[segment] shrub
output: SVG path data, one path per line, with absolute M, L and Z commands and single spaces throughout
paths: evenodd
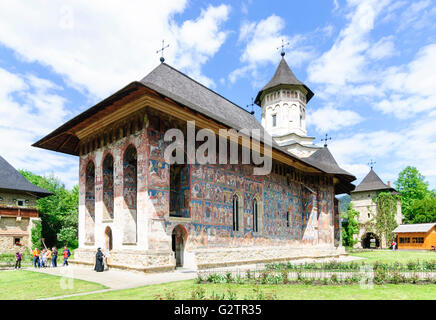
M 197 286 L 191 293 L 191 299 L 194 300 L 201 300 L 205 299 L 205 289 L 200 286 Z
M 203 282 L 205 280 L 201 277 L 203 276 L 199 273 L 197 273 L 196 283 L 199 284 Z
M 216 273 L 212 273 L 207 277 L 207 281 L 209 282 L 216 283 L 225 283 L 226 281 L 226 277 L 220 274 Z
M 289 273 L 287 269 L 282 269 L 281 275 L 282 273 L 282 278 L 283 284 L 287 284 L 289 281 Z
M 410 283 L 415 284 L 419 281 L 419 277 L 418 275 L 414 273 L 409 279 Z
M 252 276 L 251 271 L 248 269 L 246 272 L 246 278 L 249 280 L 251 280 Z
M 330 282 L 334 284 L 336 284 L 340 281 L 339 280 L 336 274 L 332 274 L 330 278 Z
M 393 271 L 391 274 L 390 278 L 390 282 L 395 284 L 402 283 L 406 282 L 406 277 L 402 274 L 397 271 Z
M 374 282 L 379 285 L 383 284 L 386 281 L 387 275 L 385 270 L 381 268 L 377 268 L 379 269 L 375 269 L 374 274 Z
M 227 300 L 236 300 L 237 298 L 236 292 L 234 291 L 230 288 L 228 288 L 227 291 Z

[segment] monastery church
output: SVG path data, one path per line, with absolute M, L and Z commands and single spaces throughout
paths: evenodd
M 112 95 L 80 114 L 40 140 L 34 146 L 79 157 L 79 247 L 75 252 L 75 261 L 83 263 L 92 263 L 98 246 L 107 249 L 110 255 L 108 266 L 146 271 L 159 270 L 171 270 L 181 266 L 194 269 L 250 263 L 282 261 L 305 257 L 336 257 L 346 253 L 341 243 L 340 215 L 335 194 L 350 193 L 355 187 L 351 182 L 357 178 L 340 168 L 327 147 L 317 147 L 306 131 L 306 106 L 315 94 L 292 73 L 282 52 L 281 61 L 273 77 L 257 95 L 255 102 L 262 110 L 261 123 L 249 112 L 162 61 L 156 68 L 141 80 L 132 82 Z M 187 136 L 187 121 L 195 121 L 195 131 L 206 128 L 218 133 L 220 129 L 255 129 L 264 130 L 272 136 L 272 172 L 266 175 L 253 175 L 254 163 L 222 164 L 171 164 L 165 161 L 164 150 L 171 142 L 163 140 L 167 129 L 177 128 Z M 257 140 L 263 151 L 264 141 Z M 239 142 L 239 155 L 244 146 Z

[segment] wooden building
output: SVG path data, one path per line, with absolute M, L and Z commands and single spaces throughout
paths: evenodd
M 14 168 L 0 155 L 0 253 L 8 253 L 15 252 L 23 247 L 30 248 L 31 244 L 30 234 L 35 220 L 39 219 L 36 201 L 37 199 L 51 195 L 51 193 L 31 183 Z
M 397 238 L 398 249 L 417 249 L 430 250 L 436 248 L 436 223 L 425 223 L 421 224 L 407 224 L 398 226 L 393 232 Z

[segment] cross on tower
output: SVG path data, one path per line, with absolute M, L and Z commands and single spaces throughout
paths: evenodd
M 161 52 L 161 56 L 160 60 L 162 64 L 165 60 L 163 56 L 164 50 L 169 47 L 169 43 L 167 46 L 164 46 L 164 40 L 162 40 L 162 48 L 156 51 L 156 53 L 157 53 Z
M 332 139 L 330 138 L 332 137 L 328 137 L 328 134 L 326 134 L 324 139 L 321 139 L 321 141 L 324 141 L 324 147 L 327 147 L 327 141 Z
M 285 53 L 285 49 L 284 51 L 285 46 L 287 46 L 291 43 L 287 42 L 286 44 L 282 38 L 281 52 L 281 56 L 284 57 Z M 281 48 L 279 47 L 276 49 L 278 50 Z
M 371 167 L 371 171 L 372 170 L 374 166 L 376 163 L 377 162 L 375 162 L 371 159 L 369 163 L 367 164 Z
M 253 108 L 254 104 L 254 100 L 252 96 L 251 101 L 252 99 L 252 103 L 247 105 L 246 107 L 249 108 L 247 107 L 251 106 L 251 111 L 249 112 L 253 115 L 254 115 L 254 111 Z

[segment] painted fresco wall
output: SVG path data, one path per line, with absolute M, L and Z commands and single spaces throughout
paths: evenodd
M 147 181 L 147 171 L 148 155 L 146 134 L 143 130 L 119 139 L 105 146 L 80 157 L 79 188 L 79 247 L 98 246 L 104 247 L 105 233 L 105 228 L 110 226 L 113 236 L 113 245 L 116 249 L 128 244 L 130 248 L 134 247 L 141 248 L 147 248 L 147 232 L 146 217 L 148 204 L 146 187 Z M 88 211 L 87 207 L 90 203 L 91 190 L 95 191 L 95 225 L 87 225 Z M 95 165 L 94 189 L 91 184 L 92 179 L 89 179 L 88 188 L 86 181 L 86 166 L 91 160 Z M 136 166 L 130 161 L 125 161 L 125 155 L 129 146 L 136 150 Z M 109 154 L 113 159 L 113 170 L 110 170 L 110 166 L 105 166 L 104 162 Z M 95 238 L 94 246 L 86 240 L 87 234 L 92 233 Z
M 86 203 L 86 242 L 95 234 L 98 243 L 104 243 L 104 230 L 107 225 L 111 227 L 114 239 L 114 248 L 121 248 L 127 243 L 131 249 L 160 249 L 171 250 L 171 234 L 176 225 L 182 225 L 187 231 L 187 249 L 195 249 L 221 247 L 229 247 L 312 244 L 333 246 L 334 237 L 334 190 L 331 180 L 305 179 L 304 184 L 288 177 L 274 173 L 267 176 L 253 176 L 251 165 L 188 165 L 180 169 L 180 189 L 175 200 L 178 207 L 177 217 L 170 217 L 170 165 L 164 161 L 164 150 L 169 143 L 163 140 L 165 128 L 174 128 L 163 120 L 150 120 L 148 127 L 134 134 L 120 139 L 92 153 L 81 157 L 81 203 Z M 242 196 L 242 215 L 239 231 L 232 231 L 232 197 L 237 192 Z M 103 203 L 108 202 L 109 192 L 103 191 L 112 189 L 102 187 L 109 184 L 113 179 L 113 220 L 106 223 L 103 219 Z M 102 196 L 91 193 L 91 179 L 85 179 L 85 166 L 90 159 L 96 163 L 96 175 L 97 187 L 93 189 Z M 253 232 L 253 201 L 255 197 L 259 205 L 261 218 L 258 232 Z M 104 155 L 111 153 L 114 159 L 113 177 L 105 177 L 111 171 L 103 170 Z M 88 221 L 92 196 L 97 201 L 95 218 L 97 226 L 92 226 Z M 131 161 L 126 161 L 125 153 L 129 146 L 133 146 L 137 153 L 136 165 Z
M 94 235 L 95 215 L 95 201 L 96 203 L 95 195 L 95 166 L 93 162 L 89 161 L 86 167 L 85 176 L 85 206 L 86 210 L 85 221 L 85 228 L 86 232 L 85 241 L 86 243 L 93 244 L 95 239 Z

